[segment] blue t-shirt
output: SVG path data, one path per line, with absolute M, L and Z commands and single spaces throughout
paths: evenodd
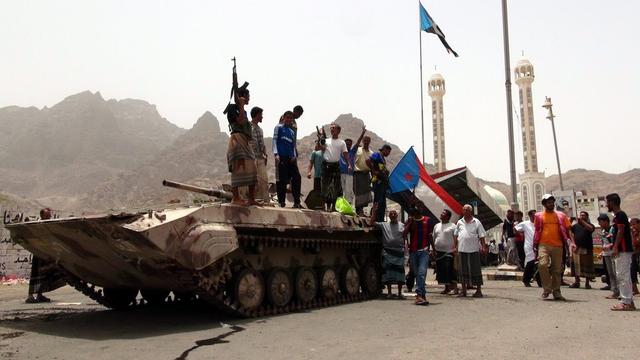
M 323 155 L 321 150 L 316 150 L 318 151 L 313 151 L 310 156 L 310 161 L 313 162 L 314 172 L 314 178 L 320 178 L 322 173 L 322 169 Z
M 370 161 L 373 163 L 374 169 L 385 172 L 386 168 L 386 161 L 383 155 L 379 152 L 376 152 L 370 156 Z M 372 184 L 375 184 L 386 181 L 386 176 L 383 180 L 377 177 L 379 176 L 373 175 L 371 179 Z
M 339 161 L 340 173 L 343 174 L 347 174 L 352 175 L 353 173 L 354 160 L 356 155 L 357 149 L 356 147 L 352 147 L 352 148 L 348 150 L 348 153 L 349 161 L 352 167 L 352 171 L 350 173 L 348 170 L 348 166 L 346 162 L 345 163 L 344 158 L 345 157 L 341 156 Z
M 295 133 L 293 129 L 287 126 L 281 126 L 277 128 L 277 138 L 276 142 L 277 148 L 277 154 L 282 158 L 292 158 L 296 157 L 296 149 L 295 151 L 296 143 Z

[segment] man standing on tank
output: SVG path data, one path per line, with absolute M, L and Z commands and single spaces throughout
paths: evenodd
M 252 128 L 252 138 L 251 142 L 256 160 L 257 175 L 256 198 L 264 203 L 269 203 L 270 201 L 268 190 L 268 179 L 266 167 L 267 161 L 267 154 L 264 139 L 263 131 L 259 124 L 263 121 L 263 109 L 259 107 L 253 107 L 250 111 Z
M 391 146 L 385 143 L 381 148 L 368 159 L 366 163 L 371 171 L 372 175 L 371 181 L 374 194 L 374 200 L 373 200 L 377 207 L 376 212 L 376 221 L 380 222 L 384 221 L 386 206 L 386 195 L 389 182 L 388 175 L 389 177 L 389 172 L 386 166 L 386 157 L 388 157 L 391 151 Z
M 341 184 L 341 180 L 340 167 L 339 162 L 342 157 L 347 164 L 347 170 L 352 172 L 352 167 L 347 150 L 346 142 L 338 138 L 342 128 L 336 123 L 331 123 L 330 130 L 331 137 L 327 139 L 323 147 L 323 165 L 321 177 L 321 191 L 327 206 L 327 211 L 333 211 L 337 198 L 343 195 L 343 190 Z
M 277 186 L 277 196 L 280 207 L 285 207 L 286 191 L 288 185 L 291 184 L 292 193 L 294 200 L 293 208 L 302 208 L 300 201 L 301 178 L 297 164 L 297 159 L 296 140 L 295 133 L 291 126 L 293 119 L 293 112 L 287 110 L 283 115 L 283 124 L 278 129 L 277 136 L 275 140 L 276 145 L 274 155 L 276 165 L 278 169 L 279 180 Z
M 255 200 L 255 188 L 257 180 L 257 173 L 254 153 L 249 142 L 252 140 L 252 128 L 247 116 L 245 109 L 245 105 L 249 103 L 250 94 L 248 89 L 242 88 L 237 91 L 239 103 L 230 105 L 227 115 L 231 134 L 229 140 L 227 152 L 227 158 L 229 170 L 231 174 L 231 184 L 233 196 L 232 203 L 238 205 L 259 205 Z M 248 186 L 248 193 L 246 202 L 241 199 L 240 194 L 240 187 Z

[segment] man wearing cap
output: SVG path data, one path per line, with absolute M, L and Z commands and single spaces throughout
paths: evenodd
M 541 296 L 543 300 L 549 299 L 549 295 L 553 295 L 554 300 L 567 300 L 561 295 L 560 287 L 562 276 L 564 271 L 563 254 L 563 247 L 568 245 L 570 257 L 576 248 L 571 230 L 571 224 L 568 217 L 562 212 L 555 210 L 555 198 L 550 194 L 545 194 L 542 199 L 542 204 L 545 210 L 535 214 L 534 225 L 534 250 L 539 261 L 539 272 L 544 290 Z
M 372 174 L 371 182 L 374 194 L 374 203 L 377 207 L 376 212 L 376 221 L 380 222 L 384 221 L 386 206 L 386 193 L 389 182 L 388 180 L 389 172 L 386 166 L 386 157 L 388 157 L 391 151 L 391 146 L 385 143 L 379 150 L 379 151 L 373 154 L 366 162 Z

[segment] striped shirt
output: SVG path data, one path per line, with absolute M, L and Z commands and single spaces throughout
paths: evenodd
M 422 251 L 428 248 L 432 241 L 432 235 L 434 224 L 432 220 L 428 216 L 424 216 L 420 219 L 410 218 L 405 225 L 404 235 L 409 234 L 409 248 L 410 252 Z

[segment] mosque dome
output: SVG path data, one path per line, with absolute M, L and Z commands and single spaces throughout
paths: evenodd
M 440 73 L 436 73 L 431 76 L 430 80 L 444 80 L 444 78 Z
M 492 198 L 500 208 L 504 211 L 508 210 L 510 208 L 509 203 L 506 197 L 503 193 L 496 189 L 488 185 L 484 185 L 484 189 Z

